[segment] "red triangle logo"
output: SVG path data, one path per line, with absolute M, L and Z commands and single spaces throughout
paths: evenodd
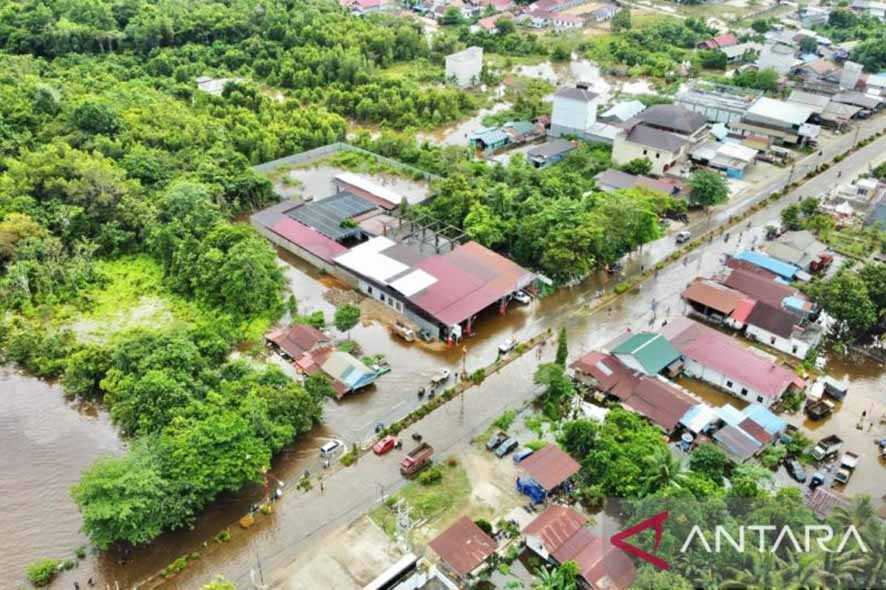
M 663 524 L 669 515 L 668 511 L 664 511 L 612 536 L 610 542 L 615 546 L 630 554 L 646 561 L 658 568 L 662 570 L 669 570 L 669 564 L 662 559 L 643 550 L 623 540 L 647 529 L 653 528 L 655 532 L 654 548 L 657 549 L 660 545 L 663 532 Z

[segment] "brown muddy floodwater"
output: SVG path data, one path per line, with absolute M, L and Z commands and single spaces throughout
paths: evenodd
M 69 494 L 70 487 L 77 482 L 82 471 L 98 457 L 122 453 L 123 446 L 105 413 L 66 402 L 61 387 L 21 374 L 7 367 L 0 367 L 0 513 L 0 528 L 3 548 L 0 552 L 0 588 L 16 588 L 24 584 L 24 571 L 27 564 L 38 558 L 73 558 L 75 549 L 87 543 L 86 537 L 80 532 L 81 520 L 79 512 Z

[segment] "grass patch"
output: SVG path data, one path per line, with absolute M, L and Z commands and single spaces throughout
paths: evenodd
M 74 304 L 60 306 L 54 310 L 54 322 L 69 326 L 81 341 L 104 342 L 117 333 L 134 328 L 160 329 L 186 327 L 194 324 L 202 312 L 195 304 L 171 293 L 164 285 L 162 268 L 156 261 L 146 255 L 121 257 L 113 260 L 98 261 L 96 267 L 103 279 L 100 284 L 90 289 Z
M 471 487 L 465 470 L 457 461 L 453 466 L 446 462 L 430 468 L 440 470 L 441 477 L 435 482 L 423 485 L 417 481 L 410 482 L 396 494 L 386 500 L 385 504 L 376 507 L 370 511 L 369 515 L 373 522 L 393 538 L 396 532 L 396 514 L 392 506 L 401 499 L 410 507 L 410 516 L 413 521 L 424 520 L 430 522 L 449 518 L 462 510 L 470 495 Z

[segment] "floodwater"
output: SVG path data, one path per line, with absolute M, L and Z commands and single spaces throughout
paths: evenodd
M 482 121 L 486 117 L 511 108 L 512 104 L 508 102 L 497 102 L 490 107 L 479 110 L 476 115 L 451 127 L 449 127 L 430 133 L 419 133 L 417 136 L 419 140 L 435 143 L 446 146 L 467 146 L 469 136 L 484 127 Z
M 299 197 L 319 200 L 334 195 L 336 190 L 333 180 L 338 175 L 349 171 L 345 169 L 325 164 L 320 164 L 305 168 L 296 168 L 284 174 L 290 181 L 281 180 L 284 176 L 274 182 L 274 190 L 283 197 L 291 199 Z M 406 197 L 409 204 L 416 204 L 426 199 L 429 193 L 429 188 L 425 183 L 414 181 L 400 176 L 384 173 L 372 174 L 371 180 Z M 369 176 L 365 174 L 359 174 L 369 180 Z
M 69 493 L 69 488 L 78 481 L 81 472 L 100 456 L 120 454 L 124 448 L 105 413 L 65 401 L 59 386 L 26 376 L 7 367 L 0 367 L 0 405 L 0 528 L 3 532 L 3 549 L 0 553 L 0 588 L 16 588 L 24 579 L 24 570 L 27 564 L 40 557 L 73 558 L 75 549 L 87 544 L 87 539 L 80 531 L 81 517 Z
M 524 338 L 544 330 L 567 326 L 571 357 L 604 345 L 626 328 L 653 327 L 685 310 L 679 295 L 693 275 L 709 275 L 719 269 L 721 256 L 761 238 L 765 225 L 778 216 L 780 205 L 755 214 L 752 228 L 743 228 L 743 241 L 733 233 L 731 240 L 718 239 L 701 247 L 684 260 L 643 283 L 637 294 L 618 299 L 606 309 L 590 314 L 601 289 L 621 279 L 598 272 L 583 283 L 526 306 L 512 306 L 504 317 L 492 310 L 479 320 L 477 334 L 465 342 L 466 354 L 460 346 L 436 353 L 398 339 L 378 324 L 356 327 L 351 334 L 366 354 L 385 353 L 393 368 L 372 389 L 326 405 L 324 423 L 276 457 L 270 478 L 291 482 L 306 469 L 315 472 L 320 468 L 317 448 L 332 437 L 349 443 L 366 441 L 378 421 L 389 423 L 421 404 L 415 392 L 438 368 L 460 369 L 463 361 L 468 371 L 493 361 L 498 343 L 510 336 Z M 121 452 L 123 446 L 104 415 L 78 411 L 63 399 L 60 388 L 7 370 L 0 374 L 4 396 L 0 424 L 0 515 L 5 533 L 16 540 L 0 552 L 0 587 L 15 587 L 26 564 L 39 556 L 65 557 L 86 540 L 78 530 L 81 519 L 67 493 L 83 469 L 99 456 Z M 235 523 L 266 490 L 260 484 L 218 499 L 196 521 L 194 528 L 173 532 L 128 556 L 128 563 L 121 564 L 112 552 L 86 558 L 77 569 L 62 576 L 55 587 L 70 588 L 74 579 L 83 584 L 90 575 L 102 584 L 118 582 L 123 588 L 158 571 L 180 555 L 200 549 L 207 538 L 231 525 L 236 540 L 215 549 L 214 557 L 198 561 L 197 568 L 252 559 L 255 548 L 282 552 L 293 538 L 303 538 L 303 532 L 286 529 L 285 518 L 270 517 L 241 535 Z M 886 386 L 886 370 L 872 361 L 832 360 L 827 368 L 838 378 L 849 377 L 849 398 L 833 416 L 819 424 L 802 425 L 815 439 L 835 432 L 847 441 L 847 447 L 861 454 L 862 461 L 846 492 L 851 494 L 864 491 L 882 494 L 883 467 L 876 459 L 875 439 L 886 435 L 881 424 L 854 430 L 862 412 L 880 419 Z M 288 285 L 299 300 L 301 313 L 316 309 L 333 310 L 323 295 L 335 282 L 295 259 L 286 259 Z M 626 259 L 625 270 L 630 273 L 664 259 L 673 247 L 672 237 L 665 237 Z M 507 367 L 500 376 L 519 389 L 530 381 L 536 359 L 525 357 Z M 721 222 L 750 203 L 742 201 L 690 226 L 694 232 Z M 837 168 L 846 168 L 860 158 L 875 160 L 874 147 L 846 159 Z M 282 507 L 300 500 L 284 498 Z M 483 404 L 485 396 L 475 396 L 474 403 Z M 488 403 L 501 404 L 498 397 Z

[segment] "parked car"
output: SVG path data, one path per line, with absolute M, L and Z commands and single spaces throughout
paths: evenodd
M 524 447 L 515 452 L 513 456 L 513 461 L 516 465 L 520 463 L 534 453 L 532 449 Z
M 506 440 L 508 439 L 507 435 L 503 432 L 499 432 L 494 434 L 487 440 L 486 445 L 486 449 L 489 451 L 493 451 Z
M 692 236 L 691 232 L 687 231 L 688 230 L 684 230 L 679 232 L 676 236 L 676 244 L 682 244 L 689 241 Z
M 498 349 L 501 354 L 505 354 L 511 351 L 516 345 L 516 339 L 512 338 L 509 338 L 499 344 Z
M 792 458 L 785 461 L 785 467 L 789 475 L 795 480 L 800 483 L 804 483 L 807 478 L 805 471 L 798 460 Z
M 813 490 L 818 487 L 824 484 L 825 480 L 825 476 L 819 472 L 815 472 L 812 477 L 809 484 L 809 488 Z
M 495 451 L 495 455 L 499 458 L 503 458 L 504 457 L 516 449 L 519 445 L 518 441 L 512 438 L 508 438 L 500 444 Z
M 442 368 L 431 378 L 431 382 L 434 386 L 447 382 L 450 376 L 450 372 L 448 368 Z
M 343 444 L 337 440 L 333 440 L 321 446 L 320 451 L 321 456 L 325 457 L 329 457 L 335 453 Z
M 532 299 L 526 292 L 522 290 L 517 290 L 513 295 L 513 299 L 522 304 L 529 304 Z
M 396 446 L 397 442 L 397 437 L 392 435 L 388 435 L 378 441 L 373 447 L 373 452 L 377 455 L 382 455 L 392 450 Z

